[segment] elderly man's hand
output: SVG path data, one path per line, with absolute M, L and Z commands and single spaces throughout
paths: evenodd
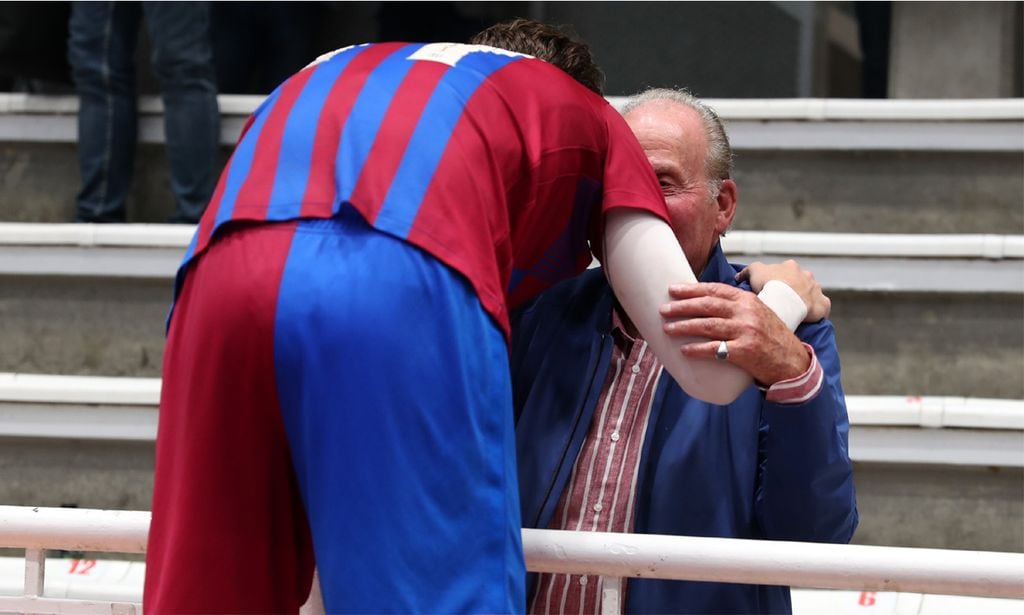
M 714 359 L 720 341 L 726 341 L 729 351 L 729 361 L 751 374 L 758 383 L 766 386 L 804 374 L 810 365 L 810 355 L 800 341 L 775 314 L 753 293 L 721 283 L 698 283 L 671 286 L 668 292 L 674 300 L 662 306 L 660 312 L 665 321 L 664 331 L 671 336 L 696 337 L 705 339 L 685 342 L 680 349 L 683 355 L 692 358 Z
M 801 297 L 807 307 L 808 313 L 803 322 L 816 322 L 829 316 L 831 307 L 831 301 L 823 292 L 822 288 L 810 271 L 802 269 L 795 260 L 790 259 L 778 264 L 767 264 L 755 261 L 735 275 L 737 281 L 748 280 L 755 293 L 759 293 L 766 283 L 771 280 L 778 280 L 787 284 Z

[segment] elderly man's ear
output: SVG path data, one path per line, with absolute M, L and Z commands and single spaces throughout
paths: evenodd
M 717 197 L 718 215 L 716 223 L 716 230 L 719 235 L 724 235 L 732 224 L 736 211 L 738 196 L 738 189 L 736 183 L 731 179 L 724 179 Z

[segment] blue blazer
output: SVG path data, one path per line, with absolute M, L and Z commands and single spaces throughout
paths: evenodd
M 823 388 L 815 398 L 798 406 L 767 403 L 762 392 L 754 385 L 728 406 L 713 405 L 690 397 L 666 374 L 659 380 L 641 456 L 634 516 L 636 533 L 842 543 L 850 541 L 858 521 L 848 444 L 848 422 L 833 326 L 828 320 L 799 326 L 797 336 L 814 348 L 825 374 Z M 614 298 L 601 269 L 594 269 L 552 288 L 513 315 L 512 370 L 522 520 L 525 528 L 547 528 L 590 425 L 612 353 L 611 314 Z M 717 583 L 629 579 L 626 597 L 626 613 L 791 613 L 789 587 Z M 700 279 L 737 285 L 732 276 L 741 268 L 728 264 L 719 246 Z M 528 587 L 532 593 L 536 575 L 532 575 Z

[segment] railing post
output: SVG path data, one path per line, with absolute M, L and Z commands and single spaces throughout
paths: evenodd
M 42 597 L 44 592 L 45 570 L 45 549 L 26 549 L 25 554 L 25 573 L 23 595 L 33 597 Z
M 621 599 L 622 577 L 615 577 L 601 576 L 599 579 L 601 590 L 601 611 L 602 615 L 620 615 L 622 611 L 621 606 Z

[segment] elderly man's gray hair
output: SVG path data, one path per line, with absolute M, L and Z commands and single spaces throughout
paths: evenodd
M 694 110 L 701 118 L 708 144 L 705 160 L 705 170 L 710 182 L 709 191 L 712 198 L 716 198 L 723 180 L 731 178 L 734 157 L 727 134 L 721 121 L 716 112 L 685 89 L 650 88 L 628 98 L 621 110 L 622 115 L 626 115 L 630 112 L 647 103 L 657 101 L 673 102 Z

